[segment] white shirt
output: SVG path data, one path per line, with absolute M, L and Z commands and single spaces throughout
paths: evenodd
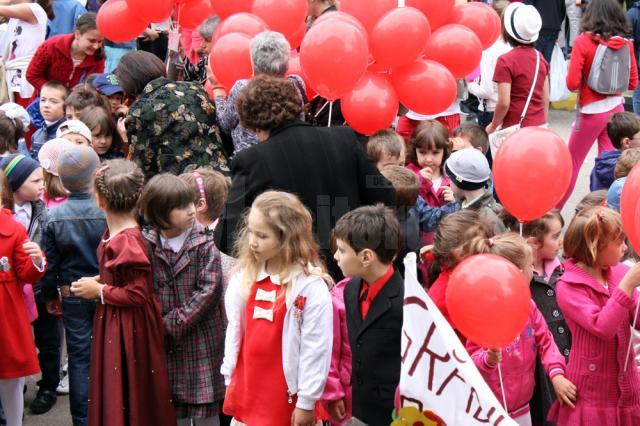
M 36 23 L 32 24 L 18 19 L 13 18 L 9 20 L 7 28 L 0 41 L 0 57 L 8 53 L 5 63 L 15 60 L 19 60 L 31 57 L 40 45 L 44 42 L 47 28 L 47 15 L 43 8 L 36 3 L 27 3 L 36 19 Z M 26 78 L 26 70 L 28 66 L 28 60 L 23 67 L 22 64 L 14 69 L 8 64 L 6 74 L 10 91 L 19 93 L 22 98 L 29 98 L 32 96 L 34 89 L 28 82 Z
M 495 70 L 498 58 L 504 54 L 512 50 L 512 46 L 507 43 L 500 37 L 494 44 L 482 53 L 480 65 L 480 74 L 479 78 L 468 84 L 468 91 L 480 99 L 480 110 L 491 112 L 495 110 L 498 94 L 497 89 L 497 85 L 493 80 Z
M 587 114 L 598 114 L 611 111 L 615 108 L 624 103 L 623 97 L 619 96 L 609 96 L 604 99 L 589 104 L 585 106 L 580 108 L 580 113 Z
M 26 230 L 28 230 L 31 221 L 32 213 L 32 207 L 30 202 L 27 202 L 21 206 L 15 205 L 14 208 L 15 212 L 14 215 L 14 219 L 23 225 Z
M 191 227 L 184 232 L 176 237 L 170 238 L 166 238 L 160 235 L 161 245 L 163 249 L 171 250 L 175 253 L 179 253 L 181 250 L 191 230 Z

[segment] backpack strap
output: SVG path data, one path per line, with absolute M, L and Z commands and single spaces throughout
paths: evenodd
M 531 88 L 521 116 L 519 124 L 521 125 L 525 117 L 531 100 L 536 86 L 540 67 L 540 52 L 534 49 L 536 53 L 536 65 L 533 83 Z

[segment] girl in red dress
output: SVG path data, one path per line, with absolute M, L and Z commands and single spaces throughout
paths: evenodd
M 176 426 L 176 419 L 171 400 L 171 395 L 164 352 L 164 328 L 159 306 L 153 294 L 153 278 L 150 262 L 145 243 L 137 222 L 136 205 L 144 184 L 144 176 L 141 170 L 135 163 L 124 160 L 109 160 L 96 172 L 95 187 L 98 204 L 105 212 L 108 228 L 98 249 L 100 275 L 96 277 L 85 277 L 72 284 L 71 290 L 75 295 L 89 299 L 99 298 L 101 302 L 97 307 L 93 330 L 91 355 L 88 422 L 93 426 L 134 426 L 139 425 Z
M 322 395 L 330 366 L 333 335 L 332 320 L 332 303 L 313 233 L 311 215 L 296 196 L 284 192 L 268 191 L 256 198 L 236 242 L 236 253 L 239 260 L 238 271 L 232 276 L 225 297 L 228 325 L 225 344 L 225 355 L 221 371 L 228 386 L 223 411 L 234 418 L 233 424 L 245 424 L 249 426 L 310 426 L 315 424 L 314 407 Z
M 38 282 L 44 273 L 44 261 L 41 249 L 36 243 L 29 241 L 25 228 L 13 219 L 12 214 L 8 209 L 0 209 L 0 331 L 0 383 L 0 401 L 4 410 L 8 426 L 18 426 L 22 424 L 23 410 L 23 389 L 25 377 L 37 373 L 39 368 L 34 341 L 20 282 Z M 0 204 L 2 204 L 2 195 L 7 196 L 5 176 L 0 170 Z

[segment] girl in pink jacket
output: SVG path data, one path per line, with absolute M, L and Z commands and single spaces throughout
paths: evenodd
M 468 340 L 466 347 L 474 362 L 485 380 L 499 400 L 503 399 L 497 366 L 500 362 L 506 400 L 506 409 L 511 417 L 521 426 L 532 425 L 529 404 L 534 392 L 536 372 L 536 356 L 539 355 L 545 371 L 550 378 L 558 399 L 571 406 L 576 398 L 576 390 L 574 385 L 564 377 L 565 367 L 565 360 L 558 350 L 544 318 L 532 300 L 530 304 L 529 318 L 524 329 L 512 343 L 501 349 L 485 349 Z M 522 237 L 514 233 L 506 233 L 491 239 L 476 239 L 469 244 L 470 254 L 491 253 L 506 258 L 521 269 L 527 280 L 533 278 L 533 258 L 531 248 Z
M 347 425 L 352 416 L 351 406 L 352 402 L 351 376 L 352 370 L 352 356 L 347 329 L 344 296 L 344 289 L 350 279 L 349 277 L 336 284 L 331 290 L 333 309 L 333 337 L 332 356 L 329 373 L 321 401 L 330 416 L 329 423 L 333 426 Z
M 619 263 L 626 251 L 625 238 L 619 213 L 604 207 L 592 207 L 577 214 L 572 221 L 564 237 L 564 250 L 567 258 L 564 275 L 557 282 L 557 301 L 565 316 L 573 338 L 567 369 L 567 377 L 576 384 L 578 397 L 575 408 L 554 404 L 549 415 L 549 420 L 556 421 L 559 426 L 570 425 L 626 426 L 640 425 L 640 376 L 634 364 L 634 352 L 628 353 L 628 364 L 625 359 L 630 338 L 630 329 L 639 295 L 634 289 L 640 285 L 640 264 L 631 269 Z

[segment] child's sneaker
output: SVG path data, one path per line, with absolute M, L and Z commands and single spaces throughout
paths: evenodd
M 68 395 L 69 393 L 69 375 L 65 374 L 61 380 L 56 390 L 58 395 Z

